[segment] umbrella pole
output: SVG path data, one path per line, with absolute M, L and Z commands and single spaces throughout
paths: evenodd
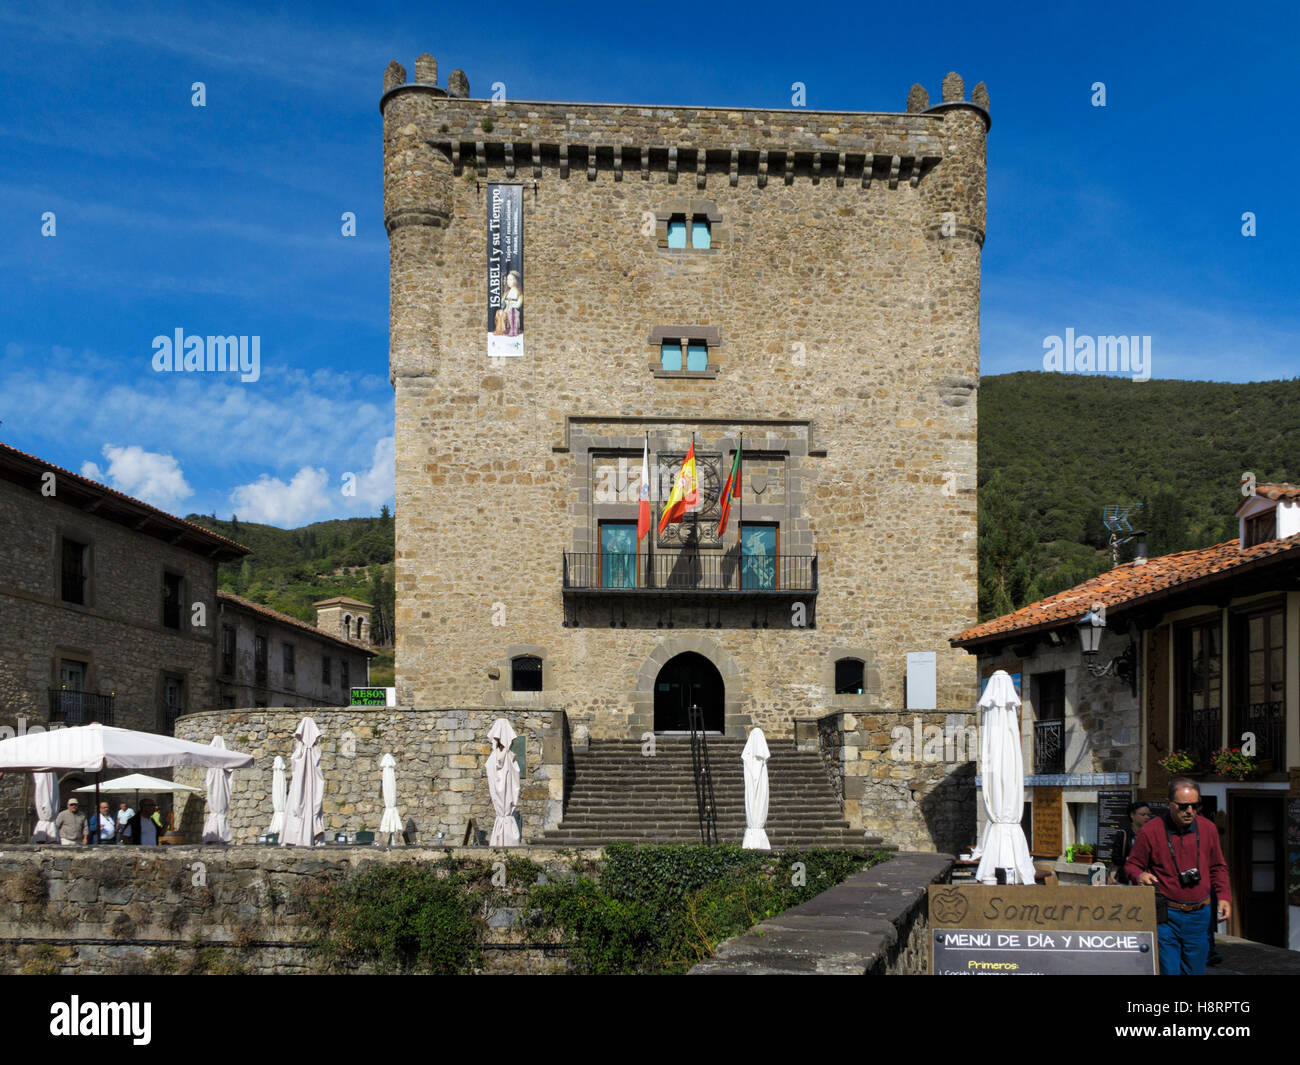
M 100 816 L 99 807 L 100 803 L 99 796 L 99 787 L 102 774 L 102 770 L 96 773 L 95 784 L 95 800 L 94 815 L 96 819 L 96 834 L 99 838 L 94 841 L 96 844 L 102 840 L 102 826 L 99 821 Z

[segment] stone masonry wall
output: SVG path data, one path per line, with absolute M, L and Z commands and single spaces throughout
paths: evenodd
M 428 863 L 450 857 L 488 871 L 494 862 L 506 862 L 505 900 L 526 890 L 537 869 L 511 870 L 509 851 L 483 848 L 443 849 L 359 847 L 298 849 L 198 846 L 73 848 L 22 846 L 0 850 L 0 973 L 116 974 L 200 971 L 265 974 L 311 973 L 321 968 L 306 945 L 303 916 L 312 894 L 327 882 L 372 865 Z M 484 971 L 544 973 L 563 970 L 567 965 L 563 948 L 523 944 L 521 931 L 511 927 L 515 910 L 485 898 Z M 527 856 L 549 880 L 580 872 L 590 874 L 600 851 L 566 852 L 530 849 Z
M 61 502 L 57 495 L 48 498 L 0 480 L 0 632 L 6 633 L 5 660 L 0 666 L 0 725 L 16 729 L 19 715 L 30 724 L 47 722 L 49 688 L 59 688 L 59 660 L 87 662 L 86 691 L 115 693 L 114 722 L 123 727 L 155 731 L 160 726 L 163 674 L 183 677 L 186 707 L 209 706 L 213 700 L 216 563 Z M 88 605 L 75 605 L 61 601 L 61 535 L 91 545 Z M 185 600 L 180 631 L 162 625 L 162 588 L 165 569 L 185 575 Z M 207 627 L 191 626 L 191 604 L 198 602 L 206 607 Z
M 317 708 L 225 710 L 190 715 L 177 722 L 176 736 L 206 744 L 219 733 L 229 748 L 253 754 L 255 766 L 235 771 L 229 819 L 235 843 L 252 843 L 270 825 L 273 760 L 283 756 L 289 778 L 294 731 L 304 715 L 312 717 L 322 733 L 322 770 L 325 778 L 324 819 L 328 840 L 337 832 L 377 831 L 383 811 L 380 759 L 391 752 L 396 762 L 398 808 L 414 840 L 430 845 L 442 832 L 446 841 L 460 843 L 469 819 L 489 834 L 495 818 L 488 794 L 484 765 L 489 749 L 486 734 L 497 717 L 504 717 L 526 741 L 520 804 L 523 842 L 560 823 L 564 799 L 564 716 L 561 712 L 398 708 Z M 204 799 L 176 796 L 176 820 L 189 841 L 199 841 L 205 812 Z M 203 787 L 205 770 L 181 767 L 174 772 L 177 782 Z
M 986 113 L 946 89 L 944 109 L 904 115 L 494 102 L 450 97 L 431 85 L 401 87 L 405 73 L 390 67 L 384 111 L 385 207 L 391 254 L 390 372 L 396 389 L 397 679 L 399 701 L 416 705 L 489 706 L 500 700 L 500 663 L 514 645 L 545 658 L 546 698 L 596 737 L 639 735 L 655 690 L 649 664 L 670 637 L 696 636 L 727 683 L 729 734 L 759 723 L 775 736 L 790 736 L 795 717 L 819 716 L 837 704 L 825 677 L 840 647 L 860 648 L 879 684 L 864 706 L 901 704 L 906 651 L 935 650 L 941 704 L 974 702 L 974 664 L 947 641 L 976 617 L 975 494 L 980 252 L 984 231 Z M 575 618 L 561 588 L 562 554 L 597 541 L 588 463 L 629 458 L 637 471 L 646 431 L 653 451 L 683 452 L 694 430 L 700 450 L 721 453 L 743 432 L 753 469 L 769 469 L 790 510 L 781 519 L 782 544 L 808 542 L 820 556 L 814 627 L 793 625 L 789 601 L 738 612 L 711 601 L 600 604 Z M 524 357 L 486 358 L 486 182 L 524 183 Z M 707 201 L 720 241 L 705 251 L 661 248 L 655 220 L 684 196 Z M 658 328 L 710 337 L 710 375 L 656 375 Z M 769 505 L 746 478 L 745 514 Z M 635 520 L 636 503 L 599 514 Z
M 963 851 L 976 840 L 976 806 L 975 769 L 979 754 L 977 715 L 970 711 L 930 712 L 872 710 L 862 714 L 836 712 L 817 721 L 819 747 L 833 781 L 841 788 L 846 818 L 852 826 L 881 837 L 884 842 L 908 850 L 951 852 Z

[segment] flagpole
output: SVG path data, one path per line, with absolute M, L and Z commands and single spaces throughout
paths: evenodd
M 737 474 L 739 483 L 738 490 L 739 502 L 737 522 L 738 564 L 738 589 L 743 588 L 743 541 L 742 537 L 743 507 L 743 430 L 739 435 L 738 445 L 739 459 Z
M 653 517 L 654 509 L 652 505 L 649 512 L 652 515 L 647 533 L 647 558 L 644 587 L 650 587 L 653 550 L 653 542 L 656 535 L 656 522 Z M 645 451 L 646 461 L 643 473 L 648 476 L 649 472 L 648 453 L 649 434 L 647 429 L 645 433 Z M 646 493 L 648 502 L 651 496 L 649 482 L 642 485 Z M 638 539 L 638 553 L 639 551 L 639 537 Z

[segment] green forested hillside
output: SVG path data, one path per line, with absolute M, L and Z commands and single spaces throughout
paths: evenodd
M 371 623 L 372 641 L 380 646 L 392 644 L 394 594 L 393 571 L 394 547 L 393 519 L 386 506 L 379 517 L 341 519 L 314 523 L 294 530 L 240 521 L 235 514 L 229 521 L 192 513 L 186 519 L 251 548 L 254 553 L 242 560 L 219 566 L 218 587 L 314 624 L 313 602 L 336 595 L 348 595 L 372 603 L 375 608 Z
M 1127 379 L 1030 372 L 982 378 L 979 392 L 980 574 L 980 617 L 992 617 L 1076 584 L 1111 566 L 1101 511 L 1106 504 L 1144 503 L 1132 521 L 1134 529 L 1146 529 L 1151 556 L 1218 543 L 1237 535 L 1234 509 L 1240 501 L 1239 480 L 1244 471 L 1253 471 L 1260 482 L 1300 479 L 1300 379 L 1248 384 L 1155 380 L 1138 383 Z

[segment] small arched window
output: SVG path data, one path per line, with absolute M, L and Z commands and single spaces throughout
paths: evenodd
M 542 658 L 532 655 L 521 655 L 512 659 L 512 691 L 519 692 L 542 692 Z
M 864 693 L 864 664 L 862 660 L 854 658 L 841 658 L 835 662 L 835 695 L 860 695 Z

